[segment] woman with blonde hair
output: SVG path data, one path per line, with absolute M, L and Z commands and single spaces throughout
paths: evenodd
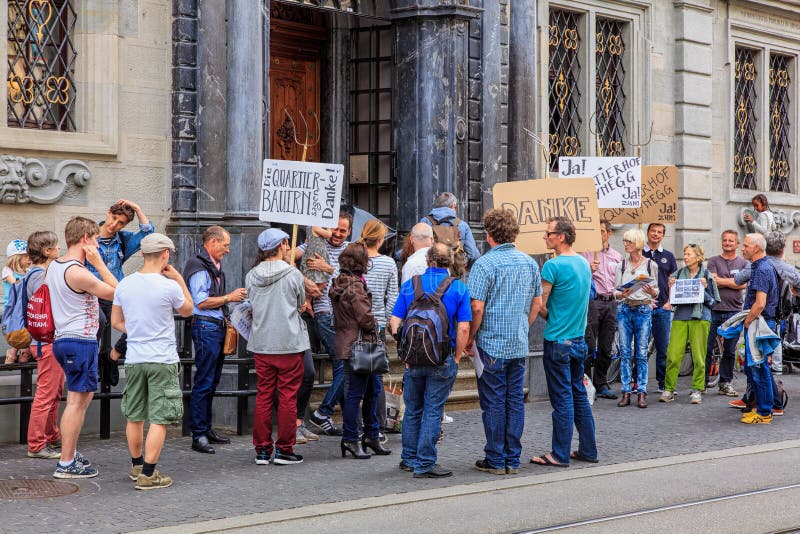
M 665 390 L 660 397 L 659 402 L 671 402 L 676 398 L 675 391 L 679 368 L 684 355 L 687 339 L 690 344 L 694 369 L 690 400 L 692 404 L 700 404 L 702 400 L 702 392 L 705 388 L 705 363 L 712 308 L 721 300 L 714 278 L 703 265 L 705 259 L 702 247 L 694 243 L 684 246 L 683 252 L 684 266 L 671 275 L 669 281 L 671 288 L 678 279 L 698 279 L 703 288 L 702 300 L 695 303 L 673 304 L 674 311 L 667 354 L 667 363 L 665 379 Z
M 629 406 L 634 383 L 637 391 L 637 407 L 647 408 L 646 389 L 648 374 L 648 349 L 651 327 L 652 304 L 658 295 L 658 266 L 651 260 L 641 254 L 645 244 L 645 234 L 639 229 L 631 229 L 624 233 L 623 242 L 626 255 L 616 268 L 615 298 L 619 301 L 617 312 L 622 390 L 622 399 L 617 403 L 619 407 Z M 623 287 L 627 284 L 650 278 L 649 282 L 642 285 L 637 284 L 632 287 Z M 634 381 L 632 375 L 632 358 L 636 361 L 636 376 Z M 632 343 L 634 348 L 632 353 L 631 347 Z

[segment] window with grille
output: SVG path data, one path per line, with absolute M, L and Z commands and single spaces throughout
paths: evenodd
M 553 9 L 549 15 L 549 65 L 548 69 L 549 87 L 549 170 L 557 170 L 559 156 L 578 156 L 581 150 L 580 129 L 582 122 L 580 107 L 581 103 L 581 91 L 578 83 L 581 71 L 581 64 L 579 54 L 581 38 L 578 26 L 580 17 L 578 13 Z
M 393 109 L 393 46 L 395 33 L 394 26 L 377 26 L 351 30 L 351 92 L 350 153 L 350 197 L 353 204 L 366 210 L 392 226 L 396 220 L 396 179 L 394 169 Z
M 733 164 L 734 187 L 753 190 L 757 189 L 757 181 L 756 177 L 757 163 L 756 155 L 757 147 L 757 116 L 756 112 L 758 99 L 756 88 L 756 83 L 758 75 L 756 63 L 758 51 L 743 47 L 736 47 L 735 52 L 734 77 L 734 141 Z
M 769 77 L 769 132 L 770 136 L 769 185 L 770 191 L 790 192 L 790 106 L 790 87 L 791 83 L 789 65 L 791 57 L 778 54 L 770 54 Z
M 624 156 L 626 127 L 624 115 L 625 98 L 624 85 L 626 71 L 624 65 L 625 43 L 623 33 L 624 22 L 598 17 L 596 21 L 595 46 L 596 64 L 596 88 L 595 125 L 597 134 L 598 156 Z
M 76 92 L 73 76 L 77 54 L 72 38 L 77 16 L 70 0 L 8 0 L 8 75 L 7 82 L 8 104 L 8 125 L 21 128 L 75 131 L 74 113 Z

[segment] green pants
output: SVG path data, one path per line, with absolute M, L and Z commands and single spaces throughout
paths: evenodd
M 705 366 L 708 336 L 711 322 L 703 320 L 694 319 L 690 320 L 673 320 L 670 335 L 670 339 L 667 351 L 667 363 L 665 381 L 665 391 L 675 391 L 679 368 L 684 356 L 687 339 L 690 344 L 694 369 L 693 372 L 692 389 L 700 391 L 705 390 Z

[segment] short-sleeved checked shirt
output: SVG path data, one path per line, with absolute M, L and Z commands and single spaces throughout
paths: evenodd
M 484 301 L 484 312 L 481 325 L 476 335 L 476 342 L 481 349 L 495 358 L 507 359 L 527 357 L 528 351 L 528 317 L 532 299 L 541 295 L 541 276 L 538 266 L 532 258 L 521 252 L 516 250 L 513 244 L 502 244 L 493 248 L 475 262 L 469 274 L 468 287 L 471 299 Z

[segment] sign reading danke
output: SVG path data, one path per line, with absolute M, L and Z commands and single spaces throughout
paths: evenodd
M 594 180 L 598 201 L 598 208 L 638 208 L 641 204 L 641 162 L 639 157 L 560 157 L 558 176 L 562 178 L 583 177 L 589 177 Z
M 265 159 L 263 165 L 259 220 L 311 226 L 330 227 L 337 227 L 340 206 L 344 169 L 343 165 L 334 164 Z
M 597 201 L 592 180 L 588 178 L 571 180 L 550 180 L 544 179 L 498 183 L 493 188 L 494 208 L 501 208 L 511 212 L 517 220 L 520 227 L 520 232 L 515 243 L 517 249 L 528 254 L 541 254 L 553 251 L 548 249 L 543 237 L 551 217 L 565 217 L 573 223 L 576 229 L 576 238 L 573 248 L 579 252 L 600 250 L 602 246 L 600 233 L 599 212 L 596 207 Z

